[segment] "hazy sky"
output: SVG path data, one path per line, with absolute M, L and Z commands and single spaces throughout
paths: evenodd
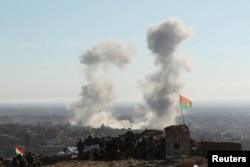
M 193 28 L 193 34 L 189 39 L 184 41 L 180 47 L 182 54 L 188 56 L 193 67 L 191 72 L 183 72 L 181 78 L 185 85 L 180 93 L 194 100 L 204 100 L 250 99 L 250 79 L 249 75 L 250 69 L 250 24 L 249 20 L 250 12 L 250 1 L 231 1 L 227 0 L 215 1 L 207 1 L 159 0 L 155 1 L 145 0 L 126 0 L 122 1 L 112 0 L 72 0 L 44 0 L 40 1 L 26 0 L 14 0 L 10 1 L 0 0 L 0 102 L 14 101 L 55 101 L 70 102 L 78 98 L 82 87 L 86 82 L 82 64 L 80 63 L 79 56 L 83 51 L 101 41 L 113 39 L 117 39 L 126 43 L 133 43 L 137 45 L 138 51 L 132 63 L 127 66 L 125 70 L 121 71 L 116 70 L 111 74 L 115 77 L 117 101 L 130 100 L 142 100 L 142 91 L 138 86 L 138 81 L 142 80 L 145 75 L 155 70 L 154 63 L 154 58 L 147 47 L 146 34 L 150 24 L 158 23 L 171 16 L 175 16 L 181 19 L 185 25 Z

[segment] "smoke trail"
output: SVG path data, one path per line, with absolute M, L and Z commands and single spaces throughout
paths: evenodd
M 181 42 L 189 37 L 191 33 L 191 29 L 185 27 L 179 18 L 171 17 L 166 20 L 158 24 L 152 25 L 149 29 L 147 33 L 147 41 L 148 47 L 152 52 L 155 56 L 155 63 L 157 70 L 153 73 L 145 77 L 145 80 L 142 84 L 144 91 L 144 105 L 143 107 L 146 112 L 146 122 L 143 124 L 138 124 L 141 126 L 157 128 L 162 128 L 168 125 L 173 123 L 176 115 L 178 100 L 176 98 L 182 86 L 179 80 L 179 75 L 180 69 L 184 68 L 189 71 L 190 67 L 188 62 L 178 51 L 178 47 Z
M 113 122 L 112 127 L 119 127 L 124 126 L 124 122 L 114 121 L 117 119 L 112 117 L 111 111 L 106 111 L 108 107 L 115 97 L 114 90 L 113 80 L 109 70 L 113 66 L 120 68 L 124 68 L 131 60 L 133 56 L 136 51 L 136 47 L 132 44 L 128 45 L 124 45 L 123 43 L 114 40 L 102 42 L 93 47 L 86 50 L 80 55 L 80 62 L 85 65 L 85 72 L 88 83 L 82 87 L 81 98 L 79 102 L 74 105 L 74 115 L 72 119 L 72 123 L 82 122 L 83 125 L 91 125 L 95 127 L 107 122 L 102 121 L 112 120 Z

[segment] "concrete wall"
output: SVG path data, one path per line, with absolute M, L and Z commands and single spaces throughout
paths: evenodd
M 242 149 L 242 145 L 241 143 L 227 142 L 222 142 L 206 141 L 201 141 L 203 142 L 199 142 L 197 148 L 196 155 L 198 156 L 205 157 L 206 159 L 207 155 L 207 152 L 210 151 L 241 151 Z
M 176 161 L 184 159 L 190 157 L 190 133 L 189 128 L 185 125 L 178 125 L 174 126 L 170 126 L 165 128 L 166 144 L 166 160 L 169 161 Z

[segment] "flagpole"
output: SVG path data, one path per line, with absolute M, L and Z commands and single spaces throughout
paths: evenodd
M 180 95 L 179 94 L 180 100 L 180 107 L 182 116 L 183 124 L 185 124 L 184 120 L 183 111 L 182 112 L 183 109 L 187 110 L 191 108 L 192 106 L 192 102 L 188 99 Z
M 181 112 L 182 116 L 183 124 L 185 124 L 184 120 L 183 111 L 182 113 L 182 109 L 181 107 Z
M 184 119 L 183 113 L 181 105 L 181 99 L 180 101 L 180 108 L 182 117 L 183 123 L 184 124 L 185 124 Z M 181 95 L 178 96 L 181 97 Z

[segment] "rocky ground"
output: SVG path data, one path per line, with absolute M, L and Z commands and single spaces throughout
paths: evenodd
M 79 161 L 75 160 L 69 161 L 57 162 L 57 163 L 45 166 L 43 167 L 194 167 L 194 164 L 199 165 L 196 167 L 207 167 L 207 160 L 199 157 L 194 157 L 189 159 L 188 159 L 183 162 L 172 164 L 166 163 L 165 161 L 161 160 L 143 161 L 145 160 L 133 160 L 135 159 L 116 161 Z

